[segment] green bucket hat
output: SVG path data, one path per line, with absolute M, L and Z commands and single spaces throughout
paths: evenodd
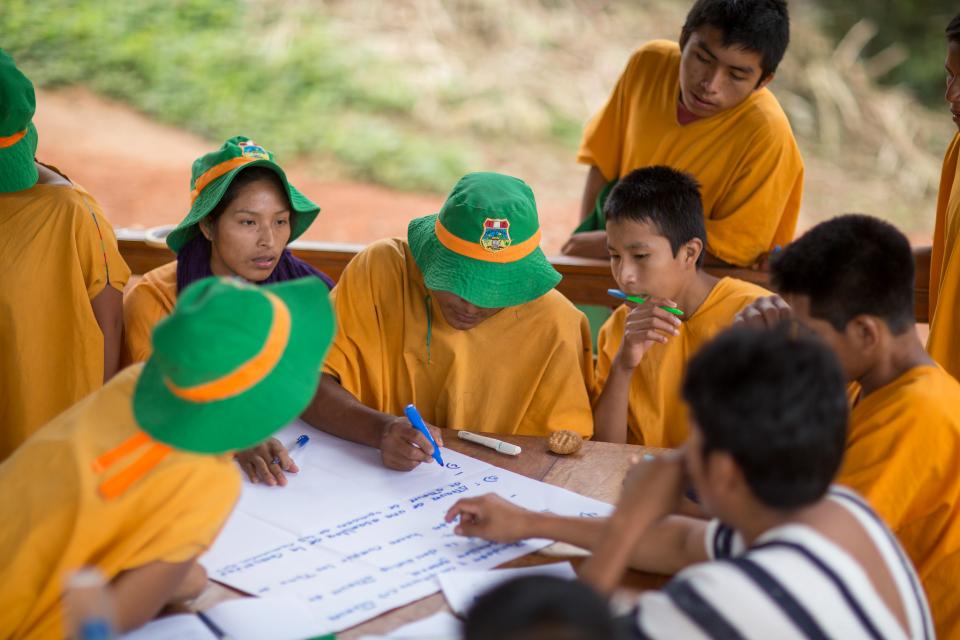
M 274 155 L 245 136 L 236 136 L 229 139 L 216 151 L 194 160 L 190 185 L 192 202 L 191 208 L 186 217 L 167 237 L 167 244 L 176 253 L 183 245 L 198 233 L 197 224 L 215 208 L 234 179 L 242 170 L 256 166 L 268 167 L 279 176 L 287 192 L 294 212 L 291 231 L 291 241 L 303 234 L 320 212 L 320 208 L 289 183 L 283 169 L 275 162 Z
M 133 412 L 138 425 L 155 441 L 183 450 L 209 454 L 219 454 L 256 445 L 299 416 L 315 395 L 323 359 L 334 335 L 335 323 L 326 285 L 318 278 L 305 278 L 272 285 L 256 286 L 233 279 L 211 277 L 195 282 L 181 294 L 171 315 L 159 323 L 153 333 L 153 354 L 145 364 L 133 395 Z
M 471 173 L 460 179 L 451 191 L 439 213 L 412 220 L 408 227 L 408 243 L 428 288 L 453 293 L 475 305 L 488 308 L 515 306 L 538 298 L 556 286 L 562 277 L 548 261 L 539 245 L 541 235 L 534 196 L 529 186 L 520 179 L 497 173 Z
M 5 193 L 20 191 L 31 188 L 38 182 L 38 172 L 34 161 L 38 140 L 37 132 L 32 122 L 35 111 L 35 91 L 32 83 L 16 66 L 12 58 L 4 51 L 0 49 L 0 192 Z

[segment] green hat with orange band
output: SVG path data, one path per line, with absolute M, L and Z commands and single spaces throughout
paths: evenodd
M 298 417 L 315 395 L 323 359 L 333 338 L 335 323 L 326 285 L 318 278 L 305 278 L 272 285 L 256 286 L 235 279 L 207 278 L 190 285 L 178 298 L 174 313 L 159 323 L 153 333 L 153 352 L 140 374 L 133 398 L 133 414 L 141 429 L 158 443 L 180 449 L 213 455 L 255 446 Z
M 34 161 L 38 139 L 37 132 L 32 122 L 35 109 L 35 91 L 32 83 L 16 66 L 11 57 L 0 49 L 0 192 L 5 193 L 20 191 L 33 187 L 38 179 L 38 172 Z
M 496 173 L 471 173 L 460 179 L 451 191 L 439 213 L 413 220 L 408 227 L 408 242 L 415 260 L 429 289 L 451 292 L 479 307 L 494 308 L 519 305 L 540 297 L 556 286 L 561 279 L 540 248 L 541 233 L 534 196 L 529 186 L 518 178 Z
M 272 153 L 245 136 L 236 136 L 229 139 L 216 151 L 206 154 L 193 162 L 191 180 L 191 208 L 186 217 L 167 237 L 166 243 L 176 253 L 183 245 L 199 232 L 197 226 L 218 204 L 234 179 L 242 171 L 253 166 L 264 166 L 275 172 L 280 179 L 288 195 L 292 209 L 290 242 L 303 234 L 320 212 L 320 208 L 288 182 L 285 172 L 276 162 Z

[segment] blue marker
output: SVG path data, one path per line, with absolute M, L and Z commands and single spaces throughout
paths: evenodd
M 445 466 L 440 455 L 440 449 L 416 408 L 413 404 L 409 404 L 404 408 L 404 413 L 415 429 L 424 435 L 433 448 L 433 457 L 441 466 Z

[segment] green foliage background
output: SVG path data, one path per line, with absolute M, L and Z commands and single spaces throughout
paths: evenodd
M 410 189 L 444 191 L 470 164 L 470 152 L 453 142 L 441 144 L 405 123 L 417 97 L 387 60 L 373 59 L 332 31 L 321 13 L 275 3 L 253 3 L 231 0 L 4 0 L 0 15 L 2 45 L 37 85 L 50 87 L 78 83 L 128 103 L 155 118 L 216 140 L 241 133 L 267 141 L 281 157 L 327 158 L 357 178 Z M 294 47 L 277 35 L 295 31 Z
M 900 44 L 908 52 L 908 59 L 881 79 L 884 83 L 905 85 L 927 104 L 939 106 L 942 101 L 944 86 L 945 29 L 951 18 L 960 12 L 960 4 L 952 0 L 819 0 L 824 29 L 836 39 L 840 39 L 859 20 L 866 18 L 878 26 L 878 34 L 863 53 L 869 56 L 892 44 Z

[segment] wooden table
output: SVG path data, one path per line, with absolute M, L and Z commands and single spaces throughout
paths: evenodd
M 572 455 L 562 457 L 547 450 L 545 438 L 526 436 L 497 436 L 502 440 L 522 446 L 523 452 L 517 457 L 504 455 L 482 446 L 458 439 L 454 430 L 444 430 L 443 434 L 445 447 L 519 474 L 567 489 L 586 496 L 614 504 L 619 497 L 623 479 L 633 457 L 645 453 L 663 451 L 639 446 L 586 441 L 580 451 Z M 450 611 L 441 592 L 432 595 L 381 615 L 364 623 L 337 634 L 338 638 L 347 640 L 369 634 L 383 634 L 403 625 L 442 611 Z M 192 610 L 204 610 L 220 602 L 246 595 L 218 583 L 210 581 L 205 592 L 190 605 Z M 629 591 L 657 588 L 665 582 L 665 577 L 630 571 L 622 585 Z M 508 567 L 529 566 L 559 561 L 557 557 L 538 552 L 516 559 L 501 566 Z M 576 569 L 582 561 L 582 558 L 570 558 Z

